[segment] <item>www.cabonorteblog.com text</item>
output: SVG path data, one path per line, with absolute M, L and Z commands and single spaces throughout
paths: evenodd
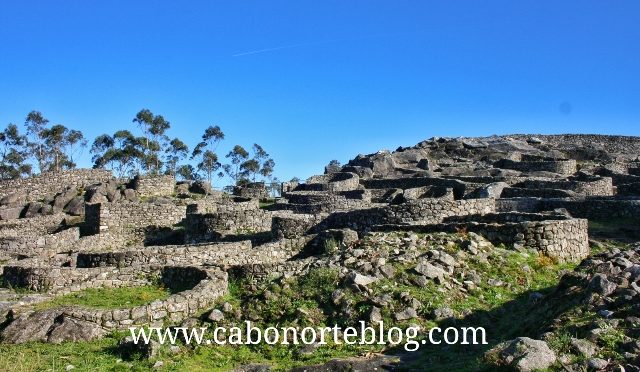
M 270 345 L 280 344 L 285 345 L 312 345 L 325 345 L 330 342 L 335 344 L 360 345 L 397 345 L 404 344 L 404 349 L 408 351 L 418 350 L 421 345 L 434 344 L 486 345 L 486 330 L 482 327 L 451 327 L 445 328 L 435 327 L 420 335 L 418 327 L 409 327 L 404 330 L 398 327 L 385 328 L 383 322 L 378 322 L 377 326 L 367 326 L 363 320 L 357 327 L 307 327 L 303 328 L 287 327 L 269 327 L 262 329 L 252 325 L 251 321 L 246 321 L 244 326 L 224 327 L 199 327 L 195 328 L 179 327 L 162 328 L 158 327 L 145 328 L 133 327 L 129 328 L 134 343 L 149 343 L 153 340 L 163 344 L 167 343 L 174 344 L 179 340 L 188 344 L 209 345 L 252 345 L 263 343 Z

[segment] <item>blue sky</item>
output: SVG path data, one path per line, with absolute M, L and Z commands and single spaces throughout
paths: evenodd
M 170 133 L 194 145 L 207 125 L 219 124 L 228 137 L 218 149 L 224 154 L 236 143 L 249 147 L 257 141 L 275 158 L 278 178 L 305 177 L 319 172 L 331 158 L 344 162 L 358 154 L 410 145 L 432 136 L 468 136 L 514 133 L 594 133 L 640 135 L 640 2 L 636 1 L 344 1 L 67 1 L 22 1 L 0 0 L 0 124 L 22 123 L 29 110 L 40 110 L 52 122 L 82 130 L 88 138 L 131 126 L 135 113 L 144 107 L 163 115 L 173 124 Z M 81 165 L 90 166 L 88 151 Z

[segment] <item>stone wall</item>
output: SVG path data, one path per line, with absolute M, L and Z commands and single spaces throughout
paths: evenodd
M 315 176 L 310 177 L 305 184 L 299 184 L 295 191 L 322 191 L 339 192 L 350 191 L 358 189 L 360 177 L 357 174 L 348 172 L 339 172 L 337 173 L 333 173 Z
M 0 237 L 10 236 L 9 237 L 29 235 L 42 235 L 52 233 L 58 229 L 65 219 L 66 215 L 62 213 L 49 215 L 40 215 L 36 217 L 4 221 L 0 221 Z
M 146 228 L 159 226 L 170 227 L 182 221 L 186 215 L 186 206 L 176 205 L 169 203 L 138 203 L 123 201 L 114 203 L 88 204 L 85 209 L 85 223 L 87 227 L 87 231 L 93 234 L 107 232 L 119 233 L 140 238 L 144 238 L 146 233 Z
M 499 214 L 480 217 L 472 216 L 465 221 L 426 225 L 413 225 L 397 226 L 389 225 L 375 227 L 376 231 L 407 230 L 421 232 L 455 232 L 464 231 L 473 232 L 483 236 L 495 244 L 515 245 L 515 244 L 534 249 L 547 256 L 562 262 L 576 262 L 587 257 L 589 253 L 588 234 L 588 221 L 584 219 L 574 219 L 557 216 L 541 215 L 520 215 L 518 219 L 513 215 L 501 217 Z M 517 221 L 513 222 L 507 222 L 510 218 Z
M 255 210 L 259 209 L 259 200 L 254 198 L 230 197 L 224 197 L 220 198 L 216 197 L 207 197 L 202 199 L 201 199 L 187 205 L 186 213 L 198 213 L 203 214 L 221 212 L 228 212 L 250 210 Z
M 498 211 L 511 211 L 532 212 L 547 211 L 559 208 L 564 208 L 574 217 L 592 219 L 631 218 L 636 218 L 640 219 L 640 199 L 636 198 L 598 197 L 585 197 L 581 198 L 556 198 L 552 199 L 530 198 L 498 199 L 496 203 Z
M 138 248 L 118 251 L 100 252 L 90 253 L 92 252 L 78 253 L 76 267 L 83 268 L 115 266 L 120 267 L 147 265 L 201 265 L 206 263 L 217 262 L 221 252 L 234 252 L 239 254 L 252 248 L 251 241 L 240 241 L 242 242 L 190 245 L 168 246 Z
M 509 169 L 525 172 L 545 171 L 565 175 L 571 175 L 577 172 L 577 167 L 575 160 L 538 161 L 515 161 L 507 159 L 502 159 L 495 164 L 494 166 L 498 168 Z
M 508 198 L 531 197 L 549 198 L 568 197 L 574 197 L 576 193 L 571 191 L 565 190 L 545 188 L 531 188 L 509 187 L 505 187 L 500 196 L 502 198 Z
M 419 199 L 402 204 L 345 212 L 337 212 L 330 215 L 322 224 L 322 228 L 349 228 L 360 232 L 367 231 L 371 226 L 381 224 L 439 223 L 446 217 L 454 216 L 478 214 L 480 215 L 495 212 L 495 199 L 472 199 L 458 200 L 434 199 Z
M 171 287 L 177 285 L 193 286 L 192 288 L 176 293 L 163 300 L 157 300 L 145 305 L 129 308 L 110 309 L 106 310 L 77 307 L 68 307 L 60 309 L 60 315 L 96 324 L 108 330 L 125 330 L 132 326 L 161 326 L 170 322 L 174 324 L 194 315 L 205 309 L 210 308 L 217 299 L 228 292 L 228 276 L 226 272 L 216 268 L 206 269 L 195 267 L 165 267 L 160 270 L 161 280 Z M 89 285 L 85 285 L 86 288 L 124 286 L 122 285 L 132 286 L 149 284 L 149 280 L 138 278 L 132 270 L 124 270 L 101 268 L 85 269 L 87 272 L 104 273 L 104 279 L 96 280 Z
M 242 210 L 202 214 L 194 213 L 187 214 L 185 222 L 185 242 L 192 243 L 217 240 L 222 234 L 239 234 L 256 233 L 270 231 L 271 225 L 272 213 L 261 209 L 253 210 Z
M 63 230 L 54 234 L 40 235 L 31 235 L 0 238 L 0 252 L 1 256 L 21 257 L 51 256 L 57 253 L 72 250 L 80 235 L 79 228 L 76 227 Z
M 107 181 L 113 178 L 111 171 L 100 169 L 79 169 L 57 172 L 47 172 L 23 179 L 7 180 L 0 181 L 0 198 L 17 191 L 26 192 L 28 201 L 35 201 L 67 189 L 67 187 L 78 188 L 84 187 L 89 185 Z
M 399 178 L 377 179 L 361 179 L 360 183 L 367 189 L 408 189 L 426 186 L 438 186 L 448 188 L 452 188 L 456 199 L 460 199 L 469 191 L 467 186 L 464 182 L 454 179 L 427 177 L 411 177 L 409 178 Z
M 145 197 L 150 196 L 169 196 L 174 193 L 176 184 L 175 177 L 171 175 L 149 176 L 145 176 L 137 175 L 132 181 L 132 188 L 136 190 L 139 196 Z
M 296 213 L 316 213 L 331 212 L 339 210 L 348 210 L 365 208 L 371 206 L 371 193 L 367 190 L 354 190 L 336 193 L 332 192 L 302 191 L 298 191 L 287 193 L 282 196 L 289 201 L 285 203 L 281 202 L 271 206 L 271 210 L 289 210 Z
M 609 196 L 613 195 L 613 188 L 612 179 L 609 177 L 594 177 L 587 179 L 552 180 L 543 180 L 537 179 L 524 181 L 513 186 L 534 189 L 559 189 L 572 191 L 579 194 L 587 196 Z
M 78 254 L 77 265 L 83 268 L 91 268 L 112 266 L 127 267 L 135 267 L 149 265 L 214 265 L 218 266 L 237 265 L 252 263 L 270 263 L 281 262 L 289 259 L 302 251 L 308 243 L 312 241 L 315 235 L 311 235 L 303 237 L 290 239 L 282 239 L 253 247 L 250 241 L 179 246 L 151 247 L 121 252 L 105 252 Z
M 275 216 L 273 217 L 271 231 L 273 236 L 279 238 L 293 238 L 302 236 L 313 233 L 318 231 L 318 226 L 323 223 L 323 222 L 328 215 L 304 214 L 290 214 L 292 215 Z

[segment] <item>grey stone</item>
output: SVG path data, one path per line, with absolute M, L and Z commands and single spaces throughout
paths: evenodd
M 401 311 L 394 313 L 394 317 L 397 321 L 401 321 L 416 318 L 418 315 L 415 309 L 411 308 L 412 307 L 407 307 Z
M 71 200 L 64 208 L 63 211 L 67 213 L 72 215 L 79 216 L 84 215 L 85 208 L 84 199 L 82 196 L 77 196 Z
M 211 311 L 207 317 L 208 320 L 214 322 L 219 322 L 225 319 L 224 314 L 223 312 L 217 309 L 215 309 Z
M 20 206 L 26 203 L 26 201 L 27 195 L 23 192 L 18 191 L 7 195 L 3 197 L 0 200 L 0 206 L 9 206 L 13 207 Z
M 572 348 L 580 354 L 588 358 L 594 355 L 597 351 L 596 345 L 591 342 L 587 340 L 582 339 L 572 338 L 571 343 Z
M 7 207 L 9 206 L 0 208 L 0 220 L 11 220 L 18 219 L 22 213 L 24 207 L 20 206 L 21 207 Z
M 616 284 L 612 282 L 607 279 L 606 275 L 602 274 L 596 274 L 592 279 L 589 284 L 590 288 L 595 292 L 604 296 L 608 296 L 616 290 L 617 286 Z
M 22 217 L 25 218 L 31 218 L 37 216 L 40 212 L 41 209 L 43 205 L 41 202 L 30 202 L 26 207 L 22 213 Z
M 103 337 L 107 332 L 96 324 L 72 318 L 63 314 L 62 310 L 58 309 L 52 309 L 25 314 L 12 321 L 1 333 L 3 341 L 17 344 L 32 341 L 38 341 L 55 343 L 59 343 L 67 341 L 87 341 Z
M 134 189 L 126 188 L 128 189 L 124 189 L 122 192 L 124 199 L 128 200 L 129 201 L 138 201 L 138 197 L 137 193 Z
M 55 196 L 53 203 L 53 206 L 54 210 L 59 210 L 61 211 L 71 200 L 75 198 L 78 194 L 77 190 L 73 188 L 71 188 L 67 190 L 67 191 L 59 193 Z
M 209 182 L 203 181 L 194 181 L 189 187 L 189 191 L 193 193 L 200 194 L 211 194 L 212 190 L 211 186 Z
M 351 272 L 348 277 L 349 283 L 364 287 L 378 280 L 377 278 L 364 275 L 360 274 L 356 272 Z
M 455 315 L 454 311 L 450 308 L 446 307 L 441 307 L 433 310 L 432 314 L 435 320 L 438 321 L 446 319 L 453 318 Z
M 381 309 L 377 307 L 373 306 L 371 310 L 369 316 L 369 321 L 374 324 L 379 322 L 382 321 L 383 317 L 382 316 Z
M 605 369 L 608 365 L 609 364 L 606 360 L 599 358 L 591 358 L 593 359 L 589 359 L 587 363 L 587 367 L 591 370 L 601 370 Z
M 421 274 L 430 279 L 443 278 L 446 273 L 444 270 L 425 261 L 418 264 L 414 269 L 417 273 Z
M 499 365 L 507 365 L 515 370 L 524 372 L 533 371 L 549 368 L 554 364 L 557 358 L 555 352 L 548 346 L 546 342 L 525 337 L 519 337 L 517 338 L 500 344 L 487 353 L 491 355 L 495 355 L 498 359 L 497 361 Z M 492 358 L 487 359 L 492 361 Z

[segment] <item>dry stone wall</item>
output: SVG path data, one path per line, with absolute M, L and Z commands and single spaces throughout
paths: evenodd
M 5 180 L 0 181 L 0 198 L 17 191 L 25 192 L 27 196 L 27 201 L 37 201 L 47 196 L 55 194 L 68 188 L 81 188 L 89 185 L 107 181 L 113 178 L 111 171 L 99 169 L 79 169 L 57 172 L 47 172 L 23 179 Z
M 147 197 L 150 196 L 169 196 L 174 193 L 176 184 L 175 177 L 170 175 L 161 175 L 159 176 L 136 176 L 132 181 L 132 188 L 135 189 L 139 196 Z
M 87 205 L 85 209 L 85 221 L 88 231 L 94 234 L 98 233 L 109 232 L 129 235 L 137 237 L 144 237 L 146 228 L 153 226 L 161 226 L 170 227 L 182 221 L 186 215 L 186 206 L 169 203 L 139 203 L 124 201 L 113 203 L 104 203 Z
M 531 172 L 542 171 L 551 172 L 564 175 L 571 175 L 577 172 L 577 165 L 575 160 L 538 161 L 515 161 L 507 159 L 503 159 L 495 165 L 498 168 L 511 169 L 523 172 Z

